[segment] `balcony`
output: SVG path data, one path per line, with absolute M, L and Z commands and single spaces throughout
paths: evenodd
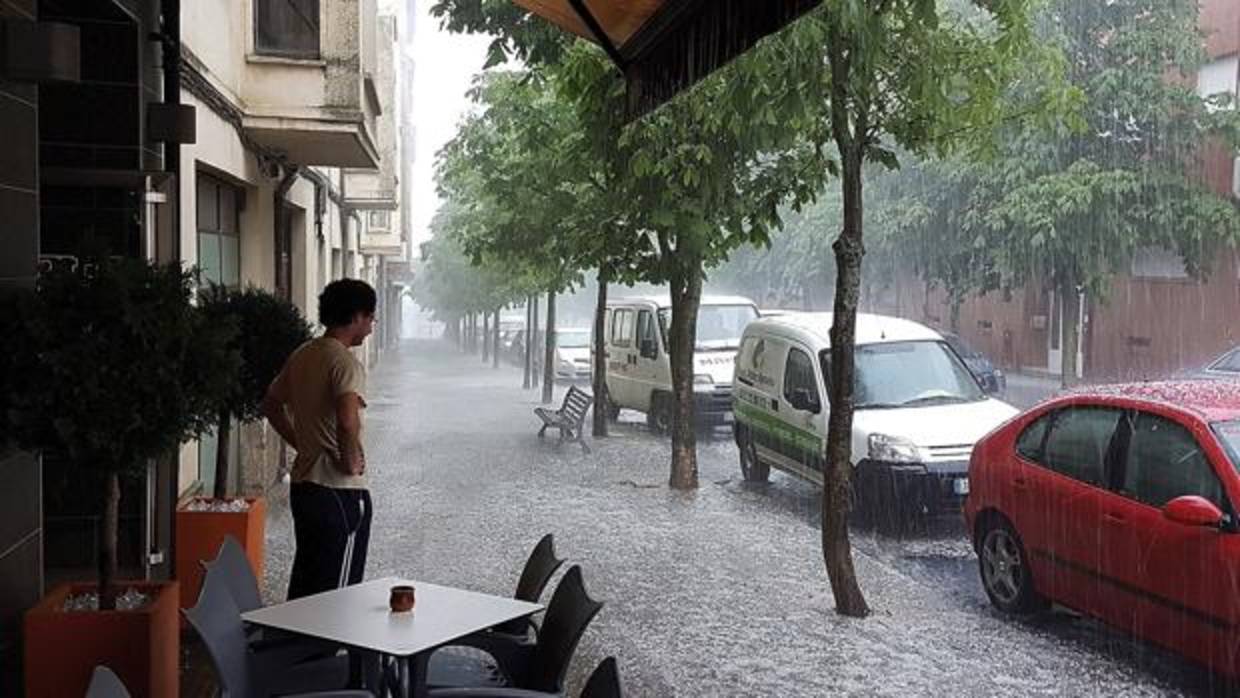
M 367 219 L 367 225 L 361 239 L 360 247 L 363 254 L 378 255 L 388 257 L 398 257 L 404 254 L 406 245 L 398 223 L 398 217 L 396 212 L 391 210 L 371 210 L 366 213 Z
M 261 145 L 282 153 L 295 164 L 363 168 L 377 168 L 380 156 L 375 141 L 377 115 L 382 111 L 372 79 L 376 51 L 372 32 L 365 29 L 376 24 L 375 0 L 235 0 L 249 19 L 245 59 L 238 86 L 244 109 L 243 125 L 248 135 Z

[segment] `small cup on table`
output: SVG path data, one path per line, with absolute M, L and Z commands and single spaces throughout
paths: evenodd
M 411 585 L 396 585 L 391 588 L 390 593 L 390 608 L 393 613 L 403 613 L 412 611 L 415 605 L 415 588 Z

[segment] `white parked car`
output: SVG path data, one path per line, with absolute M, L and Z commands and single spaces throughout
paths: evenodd
M 556 329 L 555 342 L 554 369 L 556 379 L 566 381 L 591 380 L 591 333 L 589 329 L 574 328 Z
M 859 511 L 878 523 L 903 522 L 920 513 L 959 512 L 968 488 L 968 466 L 974 442 L 1016 414 L 1016 408 L 988 396 L 973 374 L 939 334 L 917 322 L 863 313 L 857 317 L 856 345 L 855 412 L 851 443 L 854 485 Z M 765 482 L 772 467 L 822 485 L 829 409 L 827 384 L 830 368 L 830 313 L 798 313 L 757 320 L 747 327 L 736 362 L 734 408 L 737 420 L 734 429 L 745 479 Z
M 668 343 L 671 320 L 671 305 L 669 297 L 639 297 L 608 301 L 606 320 L 606 374 L 607 388 L 613 417 L 623 408 L 644 412 L 651 430 L 662 433 L 671 429 L 673 394 Z M 693 359 L 695 405 L 698 424 L 705 426 L 729 423 L 732 411 L 732 365 L 745 327 L 759 315 L 752 300 L 741 297 L 705 295 L 701 300 L 696 327 L 696 345 Z

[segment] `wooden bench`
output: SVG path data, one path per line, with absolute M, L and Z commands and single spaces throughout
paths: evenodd
M 575 386 L 571 386 L 564 398 L 562 406 L 554 411 L 544 408 L 535 408 L 534 412 L 544 423 L 538 433 L 538 438 L 543 438 L 547 429 L 551 426 L 560 430 L 560 440 L 574 441 L 580 444 L 584 451 L 588 453 L 590 449 L 583 439 L 583 425 L 585 417 L 592 405 L 593 399 L 591 395 Z

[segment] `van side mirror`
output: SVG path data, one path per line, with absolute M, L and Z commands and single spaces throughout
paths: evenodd
M 656 341 L 652 338 L 643 338 L 640 343 L 639 350 L 640 355 L 644 358 L 650 359 L 654 359 L 658 357 L 658 353 Z
M 805 411 L 817 414 L 821 411 L 821 407 L 817 398 L 806 388 L 795 388 L 789 396 L 789 403 L 795 409 L 801 411 Z

